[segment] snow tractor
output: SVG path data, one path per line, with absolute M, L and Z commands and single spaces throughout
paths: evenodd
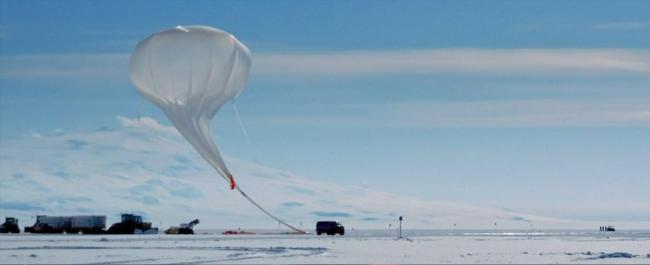
M 108 234 L 158 234 L 158 228 L 152 226 L 151 222 L 143 222 L 142 216 L 137 215 L 133 214 L 121 214 L 121 222 L 113 224 L 107 231 Z
M 20 229 L 18 225 L 18 219 L 17 219 L 13 217 L 7 217 L 6 216 L 5 221 L 1 226 L 0 224 L 0 233 L 20 233 Z
M 193 227 L 198 224 L 199 224 L 199 219 L 196 219 L 188 223 L 181 223 L 179 227 L 173 226 L 169 228 L 170 229 L 165 230 L 165 234 L 194 234 Z

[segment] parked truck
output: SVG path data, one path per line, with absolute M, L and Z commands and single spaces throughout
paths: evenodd
M 13 217 L 7 217 L 6 216 L 5 221 L 1 226 L 0 224 L 0 233 L 20 233 L 20 229 L 18 225 L 18 219 L 17 219 Z
M 143 222 L 142 216 L 137 215 L 133 214 L 122 214 L 120 223 L 115 223 L 108 229 L 107 233 L 110 234 L 158 234 L 158 228 L 152 226 L 151 222 Z
M 318 221 L 316 225 L 316 229 L 317 235 L 320 235 L 324 233 L 328 235 L 334 235 L 338 233 L 338 234 L 343 235 L 345 234 L 345 227 L 338 222 L 334 221 Z
M 106 216 L 93 215 L 83 216 L 49 216 L 41 215 L 36 217 L 36 223 L 30 227 L 25 227 L 25 232 L 36 233 L 73 233 L 96 234 L 103 233 L 106 226 Z

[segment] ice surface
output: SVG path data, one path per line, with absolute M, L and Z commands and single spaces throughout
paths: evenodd
M 9 235 L 0 235 L 0 259 L 4 263 L 128 263 L 148 264 L 171 263 L 304 263 L 609 263 L 650 263 L 650 232 L 642 231 L 612 234 L 608 237 L 600 233 L 553 231 L 538 235 L 478 232 L 468 233 L 453 233 L 449 231 L 410 232 L 409 240 L 398 240 L 383 231 L 366 230 L 343 236 L 289 235 L 261 235 L 227 236 L 215 234 L 181 235 Z

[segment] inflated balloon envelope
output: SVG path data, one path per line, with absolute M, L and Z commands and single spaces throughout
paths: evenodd
M 251 64 L 251 55 L 249 49 L 227 32 L 204 26 L 179 26 L 152 35 L 139 43 L 131 58 L 130 67 L 131 78 L 137 89 L 142 95 L 162 109 L 176 128 L 199 153 L 206 160 L 225 178 L 229 181 L 232 189 L 236 186 L 234 179 L 221 157 L 217 148 L 212 139 L 210 123 L 216 112 L 227 102 L 241 93 L 245 86 Z
M 244 89 L 251 65 L 251 54 L 248 48 L 229 33 L 215 28 L 204 26 L 178 26 L 154 34 L 140 42 L 131 56 L 130 65 L 130 77 L 139 93 L 159 107 L 183 136 L 209 164 L 213 166 L 229 183 L 231 189 L 236 189 L 262 211 L 278 221 L 297 231 L 302 232 L 270 214 L 244 193 L 236 183 L 220 154 L 212 138 L 210 123 L 217 111 L 226 103 L 239 95 Z

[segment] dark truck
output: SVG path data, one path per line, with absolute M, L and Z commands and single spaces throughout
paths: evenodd
M 337 234 L 344 235 L 345 233 L 345 228 L 339 223 L 335 221 L 318 221 L 316 225 L 316 231 L 317 235 L 320 235 L 324 233 L 328 235 L 333 235 Z

